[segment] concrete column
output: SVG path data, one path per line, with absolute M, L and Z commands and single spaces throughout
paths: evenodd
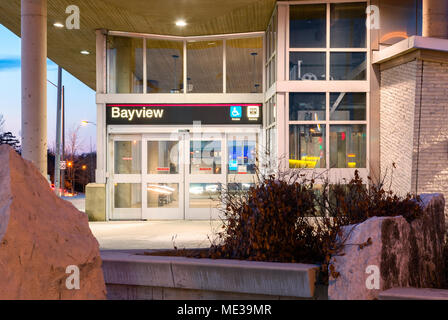
M 448 39 L 448 0 L 423 0 L 423 26 L 422 35 L 426 37 L 431 37 Z
M 46 61 L 47 55 L 47 0 L 21 0 L 21 50 L 22 118 L 22 156 L 33 163 L 46 178 L 47 176 L 47 87 L 46 81 L 47 77 Z

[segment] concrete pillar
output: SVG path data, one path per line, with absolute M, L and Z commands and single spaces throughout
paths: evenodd
M 47 0 L 21 0 L 21 52 L 22 116 L 22 156 L 33 163 L 46 178 L 47 176 L 47 71 L 46 67 L 47 49 Z
M 431 37 L 448 39 L 448 0 L 423 0 L 423 26 L 422 35 L 426 37 Z

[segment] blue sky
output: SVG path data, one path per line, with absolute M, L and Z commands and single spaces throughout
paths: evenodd
M 19 137 L 21 128 L 21 74 L 20 66 L 21 44 L 20 38 L 0 24 L 0 112 L 6 120 L 4 130 L 10 131 L 15 135 Z M 78 126 L 82 120 L 88 120 L 96 123 L 96 115 L 95 92 L 64 70 L 63 75 L 63 84 L 65 88 L 66 118 L 66 125 L 67 131 L 71 128 Z M 48 131 L 48 140 L 49 146 L 55 145 L 57 89 L 47 81 Z M 92 125 L 80 128 L 80 138 L 82 142 L 81 152 L 90 151 L 90 140 L 95 150 L 96 143 L 96 127 Z M 56 84 L 57 84 L 57 65 L 49 59 L 47 61 L 47 79 Z

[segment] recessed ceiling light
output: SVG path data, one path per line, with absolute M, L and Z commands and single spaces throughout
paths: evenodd
M 86 50 L 83 50 L 79 52 L 84 55 L 89 55 L 90 53 L 90 52 Z
M 183 20 L 179 20 L 175 22 L 176 26 L 183 27 L 187 25 L 187 23 Z
M 63 24 L 59 22 L 56 22 L 52 25 L 55 27 L 59 28 L 63 28 L 65 26 Z

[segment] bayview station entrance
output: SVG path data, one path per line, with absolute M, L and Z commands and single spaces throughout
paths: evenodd
M 198 104 L 196 105 L 107 105 L 107 112 L 109 140 L 108 145 L 108 164 L 111 174 L 108 184 L 108 194 L 112 195 L 108 201 L 110 220 L 119 220 L 204 219 L 219 219 L 220 194 L 224 188 L 236 192 L 249 188 L 254 182 L 261 135 L 261 105 L 232 105 L 220 104 L 210 105 Z

